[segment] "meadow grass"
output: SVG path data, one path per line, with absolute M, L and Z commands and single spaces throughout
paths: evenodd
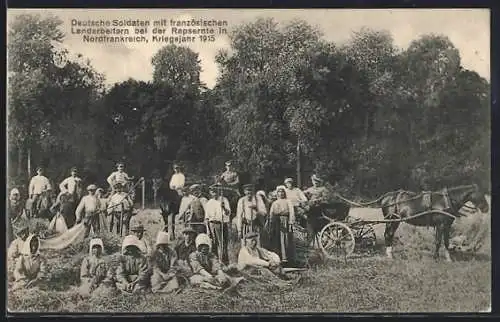
M 241 297 L 198 289 L 187 289 L 177 296 L 152 294 L 139 295 L 103 294 L 84 301 L 78 294 L 77 290 L 80 262 L 88 252 L 88 239 L 61 252 L 47 251 L 46 255 L 50 264 L 47 284 L 38 289 L 8 292 L 8 307 L 11 312 L 132 312 L 225 312 L 272 312 L 276 313 L 299 312 L 477 312 L 489 308 L 491 299 L 491 248 L 481 256 L 471 256 L 465 260 L 457 255 L 454 262 L 435 261 L 432 257 L 434 230 L 415 227 L 403 224 L 398 231 L 398 241 L 394 247 L 394 260 L 385 260 L 381 250 L 374 254 L 357 256 L 343 260 L 328 260 L 304 273 L 300 284 L 284 289 L 276 289 L 270 286 L 261 286 L 245 283 L 240 288 Z M 153 244 L 155 235 L 164 225 L 158 210 L 144 210 L 133 219 L 140 220 L 147 228 L 146 236 Z M 111 261 L 120 249 L 120 238 L 104 233 L 105 250 Z M 455 231 L 475 229 L 486 222 L 481 216 L 456 223 Z M 233 243 L 230 248 L 230 260 L 235 262 L 239 243 Z M 380 228 L 377 228 L 377 239 L 381 243 Z

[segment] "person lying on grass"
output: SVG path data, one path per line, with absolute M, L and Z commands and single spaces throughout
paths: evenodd
M 278 286 L 285 286 L 289 285 L 290 278 L 284 273 L 279 256 L 277 254 L 257 246 L 259 237 L 257 233 L 251 232 L 245 236 L 245 243 L 241 248 L 239 253 L 237 266 L 238 270 L 251 280 L 272 284 Z
M 267 249 L 257 246 L 258 242 L 258 234 L 254 232 L 249 232 L 245 237 L 245 244 L 241 248 L 238 257 L 238 269 L 240 270 L 251 269 L 256 269 L 268 272 L 272 274 L 273 271 L 276 274 L 281 275 L 282 271 L 280 263 L 281 262 L 279 256 L 275 253 L 267 250 Z
M 193 275 L 189 278 L 192 285 L 210 289 L 224 289 L 238 284 L 244 277 L 234 278 L 230 277 L 226 273 L 230 269 L 222 264 L 220 262 L 214 253 L 212 253 L 210 249 L 211 241 L 207 234 L 199 234 L 196 238 L 195 242 L 197 250 L 189 256 L 189 260 L 192 270 Z
M 89 255 L 82 260 L 80 272 L 80 280 L 81 282 L 79 291 L 82 296 L 88 296 L 98 288 L 105 284 L 105 282 L 111 280 L 111 276 L 108 273 L 108 266 L 105 262 L 102 255 L 104 247 L 103 242 L 100 238 L 95 238 L 90 240 Z
M 38 237 L 35 235 L 29 235 L 25 241 L 21 250 L 21 255 L 17 259 L 14 271 L 14 276 L 15 280 L 12 289 L 14 290 L 22 288 L 28 288 L 38 286 L 45 276 L 45 262 L 40 253 L 40 245 Z
M 168 232 L 159 231 L 157 237 L 155 247 L 151 260 L 152 267 L 151 286 L 152 293 L 171 293 L 180 291 L 180 284 L 177 276 L 178 272 L 177 263 L 177 255 L 175 251 L 169 247 L 170 239 Z
M 119 262 L 116 272 L 116 285 L 117 289 L 125 293 L 135 293 L 142 292 L 147 288 L 149 280 L 149 267 L 148 260 L 141 250 L 141 244 L 137 237 L 132 235 L 127 235 L 122 242 L 122 254 L 120 255 Z

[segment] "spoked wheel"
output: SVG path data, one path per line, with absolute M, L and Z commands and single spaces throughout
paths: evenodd
M 353 232 L 356 244 L 355 248 L 356 252 L 364 252 L 372 250 L 376 245 L 377 240 L 375 232 L 372 225 L 364 223 L 358 224 L 351 224 L 350 227 Z
M 323 227 L 319 235 L 319 243 L 321 249 L 327 257 L 331 258 L 340 257 L 344 257 L 348 256 L 353 253 L 355 246 L 355 237 L 351 229 L 346 225 L 342 223 L 338 222 L 332 222 Z

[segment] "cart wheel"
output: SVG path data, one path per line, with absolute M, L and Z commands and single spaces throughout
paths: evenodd
M 343 257 L 348 256 L 353 253 L 355 246 L 355 238 L 353 233 L 351 229 L 346 225 L 342 223 L 336 222 L 332 222 L 323 227 L 319 235 L 320 236 L 319 241 L 320 247 L 326 256 L 330 258 L 339 257 Z
M 373 226 L 365 223 L 358 224 L 360 225 L 355 224 L 351 224 L 350 227 L 353 232 L 356 244 L 355 250 L 360 252 L 367 251 L 375 247 L 377 241 L 375 232 Z

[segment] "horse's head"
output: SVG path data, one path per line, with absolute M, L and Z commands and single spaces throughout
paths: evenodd
M 479 186 L 473 183 L 472 185 L 456 187 L 449 190 L 449 194 L 451 199 L 456 203 L 457 208 L 461 208 L 465 203 L 470 202 L 482 212 L 484 213 L 489 211 L 489 204 L 486 198 L 486 194 L 480 190 Z

